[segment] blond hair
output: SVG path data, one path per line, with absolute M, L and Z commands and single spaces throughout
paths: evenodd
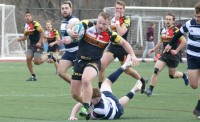
M 117 4 L 123 6 L 124 9 L 126 5 L 124 1 L 119 0 L 115 2 L 115 7 Z
M 104 18 L 102 19 L 109 20 L 110 22 L 111 18 L 110 14 L 105 12 L 101 12 L 98 16 L 102 16 Z

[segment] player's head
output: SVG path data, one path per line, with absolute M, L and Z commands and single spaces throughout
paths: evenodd
M 52 28 L 52 21 L 51 20 L 47 20 L 46 23 L 46 28 L 47 30 L 51 30 Z
M 32 16 L 30 12 L 28 10 L 25 14 L 25 18 L 24 18 L 26 21 L 28 23 L 32 21 Z
M 99 102 L 101 97 L 101 93 L 99 89 L 100 88 L 93 88 L 93 92 L 91 102 L 95 105 L 99 103 L 97 102 Z
M 105 12 L 101 12 L 98 16 L 96 26 L 97 31 L 100 33 L 108 29 L 108 28 L 110 24 L 110 18 L 111 20 L 110 15 L 110 14 Z
M 122 16 L 123 16 L 125 11 L 125 7 L 126 5 L 124 1 L 119 0 L 115 2 L 115 12 L 121 13 L 119 14 Z
M 63 3 L 62 1 L 61 8 L 61 13 L 63 16 L 64 17 L 69 17 L 67 16 L 71 15 L 72 11 L 72 5 L 71 1 L 64 1 Z
M 168 28 L 173 26 L 174 24 L 175 18 L 175 14 L 174 14 L 171 12 L 167 12 L 165 15 L 165 26 L 168 27 Z
M 195 19 L 198 24 L 200 24 L 200 2 L 195 5 L 195 9 L 194 13 Z

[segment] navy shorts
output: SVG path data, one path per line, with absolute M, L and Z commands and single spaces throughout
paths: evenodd
M 71 52 L 65 51 L 65 52 L 62 57 L 61 60 L 68 60 L 72 62 L 74 62 L 76 58 L 77 51 L 73 52 Z
M 121 104 L 120 104 L 118 99 L 109 91 L 103 91 L 102 93 L 107 97 L 108 97 L 115 101 L 116 105 L 116 106 L 118 109 L 118 110 L 114 118 L 115 119 L 117 119 L 121 117 L 122 114 L 123 116 L 124 110 Z
M 187 60 L 188 64 L 187 62 L 188 66 L 187 68 L 190 69 L 200 69 L 200 57 L 190 56 L 192 55 L 187 54 Z

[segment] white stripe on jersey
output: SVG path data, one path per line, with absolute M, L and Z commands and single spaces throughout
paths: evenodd
M 103 115 L 105 117 L 108 115 L 112 107 L 113 110 L 112 113 L 108 118 L 109 119 L 114 119 L 115 116 L 118 109 L 117 108 L 115 101 L 108 97 L 106 97 L 102 92 L 101 97 L 102 101 L 103 99 L 103 106 L 94 106 L 96 107 L 92 106 L 94 107 L 93 110 L 96 114 L 101 115 Z M 95 115 L 94 116 L 92 111 L 91 116 L 93 119 L 102 119 L 104 118 L 97 118 Z
M 185 33 L 189 32 L 189 34 L 193 37 L 200 37 L 200 25 L 196 24 L 197 23 L 193 21 L 196 21 L 193 19 L 188 21 L 187 21 L 185 25 L 180 28 L 181 33 Z M 199 47 L 200 49 L 200 40 L 193 40 L 188 36 L 187 42 L 188 40 L 188 45 L 190 45 L 198 49 Z M 190 50 L 187 48 L 187 53 L 191 55 L 196 57 L 200 57 L 200 53 L 198 52 L 197 52 Z

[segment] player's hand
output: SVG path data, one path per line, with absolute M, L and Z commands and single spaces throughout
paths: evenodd
M 67 32 L 69 36 L 73 39 L 79 38 L 77 37 L 79 36 L 78 33 L 72 30 L 68 30 Z
M 68 120 L 78 120 L 78 118 L 72 116 L 71 115 L 69 119 L 68 117 Z
M 172 55 L 175 55 L 179 52 L 176 50 L 170 50 L 170 51 Z
M 117 12 L 115 14 L 115 20 L 119 20 L 121 15 L 119 14 L 121 13 Z
M 153 49 L 149 49 L 148 53 L 150 53 L 148 54 L 152 53 L 156 51 Z
M 135 56 L 131 56 L 131 60 L 134 66 L 139 64 L 139 62 L 136 56 L 134 55 Z
M 168 44 L 165 48 L 163 52 L 163 53 L 168 52 L 171 50 L 172 46 L 171 46 Z
M 59 45 L 59 46 L 63 44 L 64 43 L 63 40 L 57 40 L 57 45 Z
M 50 47 L 54 46 L 55 43 L 53 42 L 49 44 Z
M 39 43 L 36 43 L 36 47 L 41 47 L 42 46 L 41 42 L 37 42 Z

